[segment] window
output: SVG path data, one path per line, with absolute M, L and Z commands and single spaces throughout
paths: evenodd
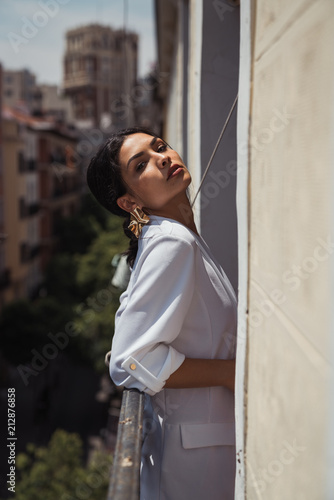
M 25 242 L 20 244 L 20 257 L 21 263 L 24 263 L 28 261 L 30 256 L 29 247 L 27 243 Z
M 109 58 L 107 57 L 103 57 L 101 61 L 102 78 L 108 76 L 110 69 L 110 65 Z
M 103 48 L 106 48 L 104 49 L 108 48 L 109 44 L 108 36 L 107 34 L 103 34 L 102 39 L 102 44 Z
M 86 72 L 92 74 L 94 71 L 94 59 L 90 57 L 88 58 L 86 58 Z
M 19 200 L 19 214 L 20 218 L 22 218 L 26 217 L 27 213 L 27 207 L 25 201 L 25 200 L 22 196 Z
M 20 173 L 26 172 L 25 171 L 25 161 L 24 157 L 23 152 L 19 152 L 18 155 L 18 168 Z
M 91 102 L 87 102 L 89 103 L 86 103 L 86 117 L 89 118 L 94 116 L 94 106 Z
M 29 171 L 35 171 L 36 169 L 36 161 L 33 159 L 29 159 L 27 163 L 27 167 Z
M 3 211 L 4 204 L 2 199 L 0 197 L 0 227 L 1 229 L 4 225 L 4 209 Z

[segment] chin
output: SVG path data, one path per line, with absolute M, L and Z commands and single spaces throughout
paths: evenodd
M 189 173 L 189 178 L 187 180 L 187 189 L 189 187 L 192 181 L 192 179 Z

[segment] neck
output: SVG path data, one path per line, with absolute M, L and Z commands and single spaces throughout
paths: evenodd
M 199 235 L 194 220 L 194 215 L 188 198 L 186 195 L 169 206 L 165 210 L 157 211 L 151 211 L 152 215 L 155 215 L 172 219 L 182 224 L 188 228 L 192 231 L 197 235 Z

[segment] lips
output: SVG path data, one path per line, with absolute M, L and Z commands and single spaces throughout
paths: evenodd
M 181 165 L 175 164 L 169 168 L 167 177 L 167 181 L 173 176 L 178 174 L 182 169 Z

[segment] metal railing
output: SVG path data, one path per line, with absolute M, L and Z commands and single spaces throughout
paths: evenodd
M 124 389 L 122 399 L 121 411 L 118 426 L 116 446 L 107 500 L 138 500 L 140 484 L 139 480 L 140 472 L 140 462 L 142 441 L 143 421 L 144 394 L 135 389 Z

